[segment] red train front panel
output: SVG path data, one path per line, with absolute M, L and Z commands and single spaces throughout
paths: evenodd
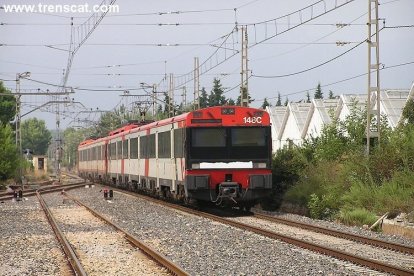
M 267 196 L 272 187 L 271 170 L 271 136 L 269 115 L 265 111 L 252 108 L 240 107 L 217 107 L 191 112 L 186 121 L 186 190 L 187 196 L 199 200 L 212 201 L 218 204 L 227 202 L 243 206 L 249 207 Z

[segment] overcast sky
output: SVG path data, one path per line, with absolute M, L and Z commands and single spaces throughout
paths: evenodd
M 177 76 L 193 71 L 194 57 L 199 57 L 201 64 L 214 53 L 223 41 L 222 37 L 232 32 L 236 21 L 240 24 L 257 23 L 281 17 L 318 1 L 298 0 L 279 0 L 211 1 L 178 0 L 148 1 L 118 0 L 119 13 L 108 13 L 101 23 L 75 55 L 67 84 L 77 91 L 70 96 L 88 108 L 104 110 L 110 110 L 126 98 L 119 97 L 126 89 L 133 93 L 144 93 L 136 89 L 142 84 L 160 83 L 165 73 Z M 328 64 L 306 72 L 289 76 L 273 78 L 261 78 L 257 76 L 280 76 L 299 72 L 323 63 L 356 46 L 367 38 L 368 0 L 356 0 L 327 14 L 272 38 L 277 27 L 279 33 L 309 17 L 310 10 L 292 14 L 289 19 L 284 18 L 264 24 L 248 25 L 248 35 L 250 48 L 248 53 L 250 70 L 249 91 L 255 101 L 251 105 L 259 107 L 266 96 L 275 105 L 278 91 L 282 96 L 282 102 L 287 97 L 292 101 L 304 100 L 307 89 L 312 96 L 318 82 L 325 85 L 366 73 L 367 69 L 367 47 L 366 42 Z M 74 17 L 75 26 L 84 22 L 89 13 L 55 13 L 49 14 L 21 13 L 6 13 L 0 9 L 0 79 L 6 80 L 5 85 L 14 91 L 16 73 L 30 71 L 33 80 L 59 85 L 62 80 L 62 73 L 67 64 L 70 39 L 70 16 Z M 380 33 L 380 61 L 387 69 L 381 71 L 381 88 L 408 89 L 414 80 L 414 64 L 396 67 L 392 66 L 414 61 L 414 27 L 402 28 L 385 28 Z M 213 78 L 218 77 L 227 91 L 226 97 L 237 98 L 239 92 L 241 60 L 239 53 L 200 77 L 201 87 L 211 90 Z M 379 17 L 385 19 L 385 27 L 414 25 L 414 0 L 380 0 Z M 365 94 L 367 90 L 367 76 L 357 78 L 322 88 L 326 97 L 331 89 L 335 95 L 346 93 Z M 222 46 L 231 50 L 221 51 L 206 64 L 207 69 L 240 47 L 241 31 L 232 33 Z M 100 4 L 100 0 L 63 1 L 59 0 L 46 2 L 32 1 L 0 0 L 0 5 L 13 4 L 85 4 L 93 5 Z M 23 96 L 23 114 L 52 99 L 44 97 Z M 46 121 L 49 128 L 54 128 L 55 115 L 49 110 L 27 114 L 23 119 L 35 116 Z M 25 80 L 21 80 L 21 89 L 37 89 L 55 91 L 59 88 Z M 62 126 L 77 125 L 72 120 L 81 109 L 68 109 L 61 107 L 68 112 L 62 118 Z M 188 102 L 193 98 L 193 82 L 189 81 L 186 85 Z M 345 0 L 325 0 L 327 10 L 336 2 L 344 4 Z M 97 114 L 78 114 L 78 118 L 97 119 Z M 314 15 L 321 14 L 323 7 L 322 3 L 315 6 L 313 10 Z M 175 92 L 176 102 L 181 100 L 181 88 Z M 352 23 L 348 27 L 338 28 L 336 23 Z M 163 82 L 157 90 L 164 91 L 167 83 Z M 80 89 L 103 90 L 122 90 L 118 91 L 89 91 Z M 336 46 L 338 41 L 347 43 L 342 46 Z

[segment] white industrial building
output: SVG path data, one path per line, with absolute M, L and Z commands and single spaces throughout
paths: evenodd
M 367 96 L 358 94 L 344 94 L 334 99 L 314 99 L 309 103 L 290 103 L 286 106 L 266 107 L 266 111 L 269 112 L 272 126 L 272 130 L 273 150 L 274 152 L 286 145 L 292 143 L 299 145 L 306 139 L 319 136 L 324 125 L 331 123 L 333 117 L 343 120 L 350 114 L 353 108 L 364 109 L 367 101 Z M 414 99 L 414 83 L 410 90 L 381 90 L 380 107 L 381 113 L 387 116 L 389 126 L 394 129 L 401 119 L 402 111 L 405 105 L 410 98 Z M 371 100 L 374 109 L 376 109 L 376 93 L 373 93 Z

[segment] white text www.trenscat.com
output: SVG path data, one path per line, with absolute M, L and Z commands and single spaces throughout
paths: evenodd
M 2 7 L 6 13 L 85 13 L 98 12 L 119 13 L 119 5 L 89 5 L 88 3 L 80 4 L 45 4 L 39 3 L 37 4 L 28 5 L 24 4 L 19 5 L 13 4 L 4 4 Z

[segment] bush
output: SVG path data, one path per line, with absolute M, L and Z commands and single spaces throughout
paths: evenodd
M 308 207 L 310 212 L 311 217 L 315 219 L 332 219 L 336 211 L 331 205 L 332 205 L 332 199 L 328 197 L 331 195 L 322 195 L 320 199 L 316 194 L 310 194 L 310 199 L 308 203 Z
M 330 213 L 333 213 L 339 209 L 341 205 L 341 201 L 339 200 L 344 190 L 344 181 L 342 165 L 337 161 L 321 161 L 315 164 L 309 164 L 307 168 L 302 172 L 301 179 L 293 186 L 288 190 L 284 199 L 288 202 L 303 206 L 309 207 L 309 203 L 312 194 L 314 194 L 324 201 L 324 205 L 331 210 Z M 323 195 L 327 195 L 324 198 Z
M 341 210 L 341 211 L 338 216 L 338 220 L 347 225 L 355 225 L 360 226 L 367 225 L 371 225 L 376 222 L 377 218 L 374 214 L 370 212 L 363 208 L 355 208 L 357 209 L 347 210 Z
M 407 212 L 412 211 L 414 204 L 414 182 L 413 184 L 414 175 L 414 171 L 406 171 L 398 172 L 397 170 L 389 181 L 386 181 L 379 185 L 366 184 L 359 181 L 355 181 L 348 191 L 344 195 L 342 198 L 344 202 L 344 209 L 360 208 L 364 208 L 375 213 L 380 214 L 393 210 L 397 210 Z
M 393 210 L 397 210 L 408 213 L 414 210 L 414 171 L 397 171 L 390 180 L 383 183 L 375 192 L 375 203 L 373 211 L 380 214 Z
M 261 205 L 263 209 L 269 210 L 273 210 L 277 209 L 280 205 L 283 197 L 286 191 L 295 183 L 299 180 L 300 174 L 306 165 L 306 161 L 304 157 L 299 150 L 295 147 L 291 148 L 286 147 L 279 150 L 274 154 L 272 162 L 272 192 L 268 199 L 263 201 Z

